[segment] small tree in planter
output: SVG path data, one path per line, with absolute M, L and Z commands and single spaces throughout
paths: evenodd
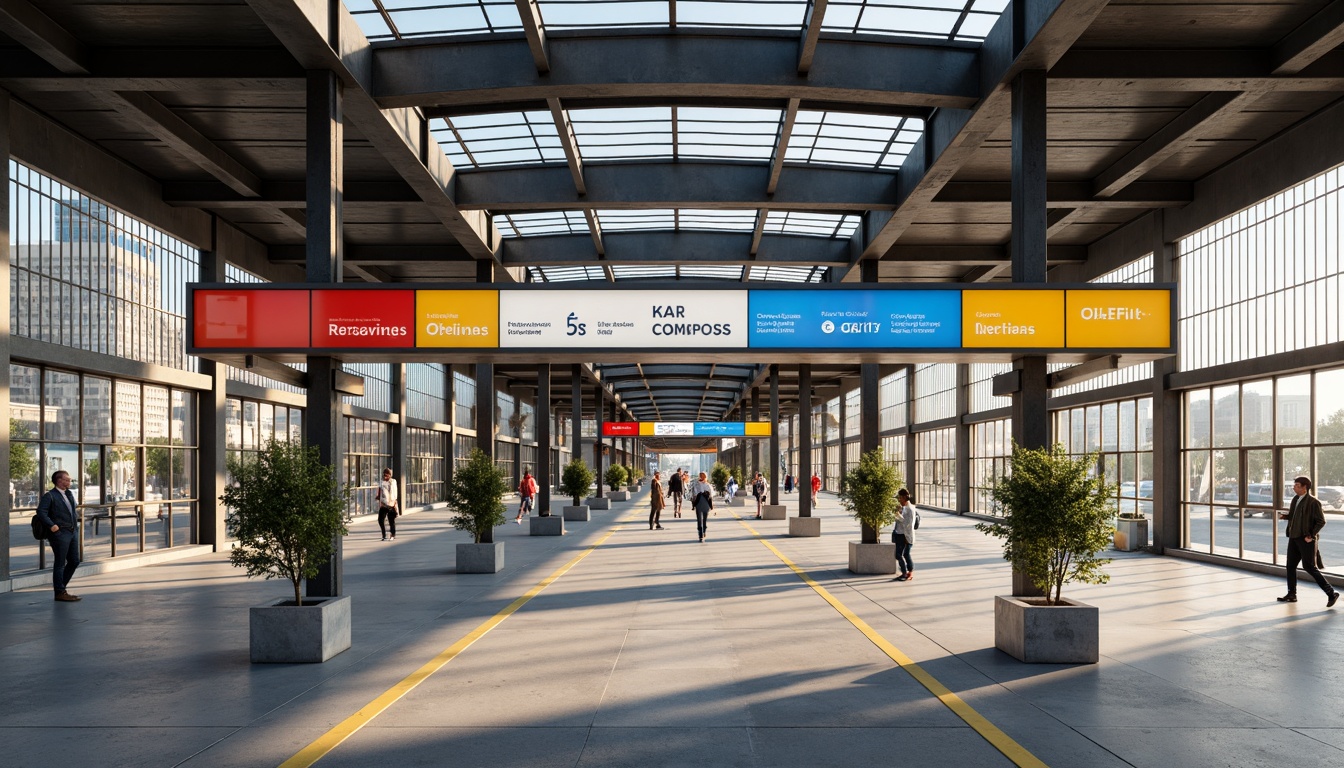
M 612 464 L 607 470 L 603 479 L 612 491 L 625 484 L 627 473 L 625 468 L 618 464 Z
M 847 472 L 842 480 L 839 500 L 841 504 L 861 526 L 863 544 L 878 544 L 878 534 L 881 529 L 894 523 L 897 505 L 896 494 L 904 482 L 894 466 L 885 461 L 883 448 L 877 447 L 862 456 L 858 464 Z
M 852 572 L 863 574 L 879 574 L 896 572 L 895 545 L 879 543 L 878 534 L 881 528 L 891 525 L 895 520 L 897 506 L 896 493 L 902 485 L 901 478 L 895 467 L 885 462 L 882 448 L 878 447 L 863 455 L 858 464 L 848 471 L 842 479 L 839 498 L 842 505 L 861 525 L 861 541 L 849 543 L 849 567 Z
M 449 507 L 456 513 L 450 520 L 454 528 L 468 532 L 476 544 L 493 543 L 493 529 L 506 521 L 506 511 L 501 499 L 509 490 L 506 484 L 504 474 L 484 451 L 478 448 L 473 450 L 466 464 L 455 471 L 446 488 L 446 500 Z
M 711 469 L 709 476 L 710 481 L 717 493 L 721 495 L 725 493 L 728 482 L 731 476 L 731 471 L 727 466 L 719 462 L 715 462 Z
M 638 466 L 632 466 L 629 468 L 630 482 L 637 485 L 642 484 L 642 480 L 645 474 L 644 470 Z
M 581 459 L 575 458 L 568 463 L 562 472 L 561 489 L 563 493 L 573 499 L 575 507 L 581 506 L 583 497 L 587 494 L 595 479 L 595 475 L 591 468 Z
M 302 606 L 301 582 L 314 577 L 331 556 L 337 536 L 348 533 L 343 521 L 351 490 L 336 481 L 334 469 L 321 462 L 317 447 L 298 442 L 273 440 L 248 461 L 232 461 L 229 468 L 235 483 L 219 498 L 228 509 L 227 526 L 238 541 L 230 556 L 231 564 L 245 569 L 249 577 L 284 578 L 292 582 L 295 606 Z
M 1047 449 L 1027 449 L 1014 446 L 1009 474 L 1000 479 L 989 495 L 1005 515 L 1001 520 L 976 525 L 978 530 L 1003 540 L 1004 557 L 1044 593 L 1044 599 L 996 598 L 996 646 L 1021 660 L 1036 662 L 1097 662 L 1099 637 L 1097 609 L 1061 597 L 1063 584 L 1075 582 L 1102 584 L 1110 580 L 1102 569 L 1111 559 L 1096 556 L 1110 544 L 1114 532 L 1112 499 L 1117 491 L 1094 473 L 1097 453 L 1072 459 L 1059 444 Z

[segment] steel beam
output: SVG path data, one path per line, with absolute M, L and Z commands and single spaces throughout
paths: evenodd
M 1124 208 L 1177 208 L 1186 206 L 1193 201 L 1193 184 L 1189 182 L 1155 181 L 1141 181 L 1132 183 L 1113 195 L 1105 197 L 1095 197 L 1091 181 L 1046 181 L 1046 203 L 1051 208 L 1119 207 Z M 980 181 L 965 182 L 953 181 L 944 186 L 932 202 L 941 205 L 973 205 L 981 208 L 996 204 L 1009 205 L 1011 200 L 1011 186 L 1010 182 Z
M 1335 50 L 1324 53 L 1299 72 L 1278 71 L 1278 67 L 1291 67 L 1295 50 L 1315 50 L 1310 46 L 1293 47 L 1296 31 L 1285 37 L 1274 49 L 1167 50 L 1085 49 L 1068 51 L 1049 71 L 1051 93 L 1078 92 L 1189 92 L 1194 93 L 1233 92 L 1242 90 L 1328 92 L 1344 89 L 1344 51 Z M 1324 19 L 1328 16 L 1329 7 L 1320 13 L 1321 25 L 1312 34 L 1326 35 Z M 1298 28 L 1305 31 L 1310 21 Z
M 537 0 L 515 0 L 523 29 L 537 72 L 543 74 L 550 71 L 550 64 L 547 52 L 547 41 L 541 14 Z
M 377 48 L 373 50 L 373 90 L 381 106 L 465 109 L 526 102 L 544 103 L 545 99 L 652 99 L 721 98 L 736 104 L 769 99 L 781 103 L 790 98 L 891 108 L 971 108 L 979 99 L 979 57 L 974 49 L 915 44 L 883 45 L 844 40 L 819 40 L 816 54 L 827 61 L 826 68 L 798 77 L 799 45 L 796 39 L 731 35 L 691 36 L 673 34 L 657 35 L 552 38 L 547 42 L 552 69 L 543 75 L 537 71 L 526 40 L 492 39 Z M 638 62 L 638 66 L 614 68 L 612 62 Z
M 84 44 L 63 27 L 26 0 L 0 0 L 0 31 L 40 57 L 60 72 L 73 75 L 85 75 L 90 73 L 88 53 Z
M 599 266 L 615 264 L 640 264 L 663 263 L 740 265 L 773 263 L 782 264 L 847 264 L 849 254 L 847 242 L 800 236 L 765 235 L 754 260 L 749 251 L 751 235 L 746 233 L 659 231 L 655 232 L 608 232 L 603 237 L 604 257 L 596 254 L 590 234 L 544 236 L 508 239 L 503 245 L 502 261 L 505 266 Z
M 1344 0 L 1334 0 L 1274 45 L 1271 52 L 1272 74 L 1279 75 L 1297 74 L 1330 51 L 1344 44 Z
M 582 159 L 575 134 L 567 111 L 562 107 L 560 99 L 550 97 L 547 101 L 557 132 L 573 181 L 574 186 L 580 196 L 586 195 L 587 191 L 584 178 Z M 535 3 L 535 0 L 518 0 L 520 5 L 526 2 Z
M 818 45 L 827 7 L 827 0 L 810 0 L 805 14 L 804 27 L 801 38 L 797 72 L 802 75 L 807 75 L 811 69 Z
M 766 188 L 766 194 L 773 197 L 776 192 L 792 132 L 795 124 L 800 103 L 799 98 L 790 99 L 782 117 L 777 143 L 772 153 L 770 165 L 770 176 Z M 824 9 L 826 0 L 815 0 Z

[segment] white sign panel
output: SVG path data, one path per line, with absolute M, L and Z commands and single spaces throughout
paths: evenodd
M 661 436 L 690 436 L 694 434 L 694 423 L 688 422 L 654 422 L 654 435 Z
M 539 347 L 568 348 L 613 347 L 651 348 L 655 349 L 738 348 L 747 346 L 748 291 L 709 291 L 677 290 L 585 291 L 500 291 L 500 348 Z

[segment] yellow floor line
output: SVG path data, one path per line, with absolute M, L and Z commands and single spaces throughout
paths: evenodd
M 549 575 L 498 613 L 475 628 L 471 632 L 310 744 L 281 764 L 280 768 L 308 768 L 368 724 L 388 708 L 450 662 L 457 656 L 527 603 L 622 528 L 617 527 L 607 533 L 568 562 Z
M 1023 768 L 1048 768 L 1044 763 L 993 724 L 897 648 L 795 564 L 748 523 L 733 512 L 734 518 L 798 576 L 876 646 L 1014 764 Z

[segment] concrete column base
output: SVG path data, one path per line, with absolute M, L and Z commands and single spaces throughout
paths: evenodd
M 546 517 L 530 517 L 530 530 L 529 535 L 534 536 L 560 536 L 565 534 L 564 522 L 565 518 L 560 516 L 551 515 Z
M 562 512 L 564 521 L 588 522 L 591 518 L 590 509 L 588 505 L 581 505 L 577 506 L 564 506 Z
M 461 543 L 456 545 L 456 572 L 461 573 L 495 573 L 501 571 L 504 566 L 504 542 L 493 542 L 491 543 Z
M 610 510 L 611 500 L 606 497 L 594 497 L 586 500 L 586 505 L 592 510 Z
M 730 507 L 747 507 L 747 499 L 743 497 L 738 496 L 729 500 L 727 504 Z
M 608 496 L 612 502 L 621 502 L 628 501 L 630 497 L 630 491 L 610 491 Z
M 821 519 L 818 517 L 789 517 L 789 537 L 821 537 Z
M 787 519 L 787 507 L 784 505 L 773 505 L 767 504 L 762 506 L 762 518 L 768 520 L 783 520 Z
M 895 543 L 863 543 L 850 541 L 849 546 L 849 570 L 856 574 L 872 575 L 877 574 L 891 574 L 896 572 L 895 549 Z

